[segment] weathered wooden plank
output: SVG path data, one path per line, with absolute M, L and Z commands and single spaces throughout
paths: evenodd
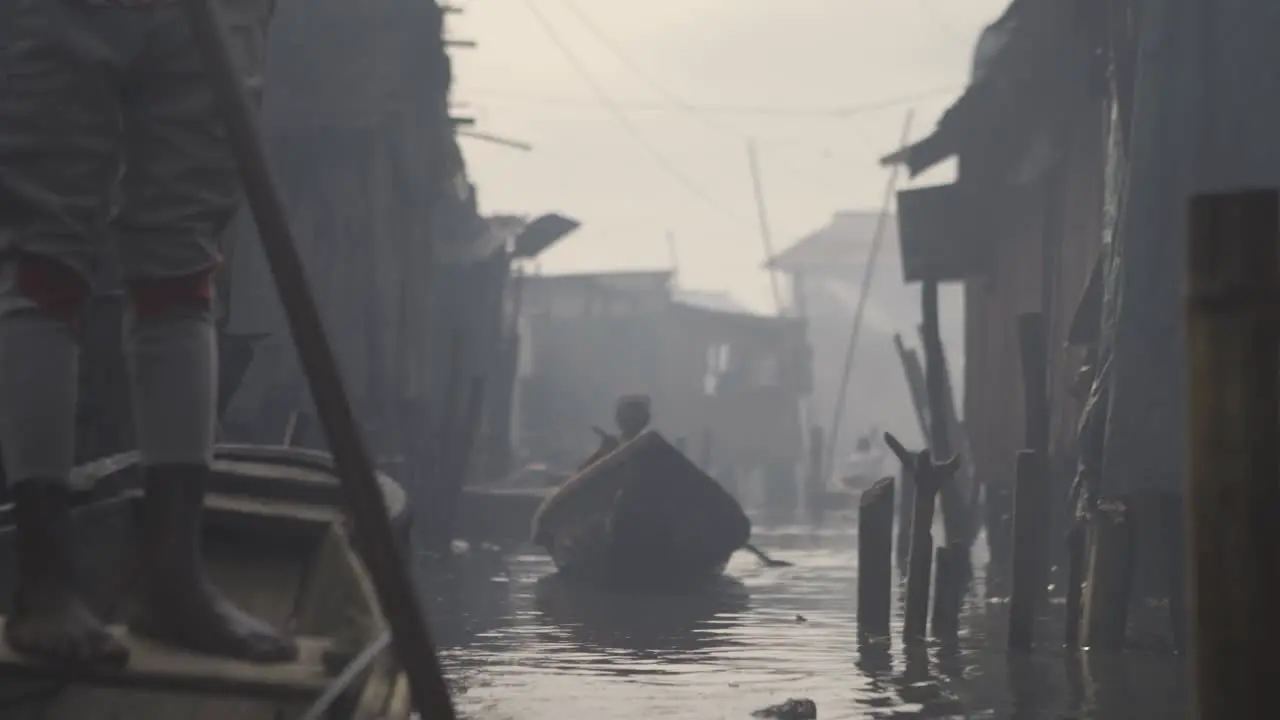
M 313 637 L 299 637 L 300 656 L 298 662 L 283 664 L 259 664 L 235 661 L 175 649 L 131 635 L 124 628 L 117 626 L 111 630 L 131 651 L 129 667 L 121 671 L 88 671 L 73 673 L 59 673 L 35 664 L 14 653 L 5 644 L 0 644 L 0 674 L 42 680 L 69 680 L 78 684 L 137 689 L 152 691 L 220 695 L 226 694 L 277 700 L 308 698 L 322 691 L 329 680 L 322 661 L 323 655 L 331 647 L 328 639 Z
M 1277 311 L 1280 306 L 1280 192 L 1270 189 L 1192 198 L 1190 206 L 1186 318 L 1189 392 L 1189 463 L 1186 485 L 1189 524 L 1196 715 L 1210 720 L 1254 716 L 1274 698 L 1275 678 L 1269 666 L 1280 638 L 1280 474 L 1280 407 L 1277 403 L 1280 339 Z

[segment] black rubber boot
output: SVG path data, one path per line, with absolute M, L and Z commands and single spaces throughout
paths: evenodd
M 143 571 L 137 604 L 130 620 L 131 631 L 154 640 L 197 652 L 256 662 L 290 662 L 297 658 L 298 650 L 294 640 L 240 609 L 215 588 L 207 575 L 202 554 L 202 506 L 210 472 L 207 467 L 170 465 L 150 468 L 144 472 L 145 496 L 141 504 L 139 549 Z
M 51 480 L 30 480 L 18 484 L 13 490 L 16 520 L 15 534 L 18 576 L 12 614 L 6 622 L 4 636 L 11 648 L 40 662 L 59 667 L 95 666 L 121 667 L 127 663 L 128 653 L 82 600 L 74 586 L 71 532 L 70 491 L 64 483 Z

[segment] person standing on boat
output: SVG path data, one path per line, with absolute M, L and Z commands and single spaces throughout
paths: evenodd
M 219 262 L 219 239 L 237 209 L 241 190 L 228 141 L 183 10 L 175 0 L 10 0 L 0 3 L 0 445 L 16 514 L 17 590 L 3 636 L 15 651 L 52 665 L 124 665 L 128 654 L 73 590 L 68 479 L 73 460 L 78 355 L 75 328 L 96 262 L 104 251 L 115 252 L 129 301 L 124 340 L 145 492 L 140 508 L 142 574 L 130 631 L 186 649 L 252 661 L 290 661 L 298 655 L 295 641 L 237 608 L 212 586 L 201 559 L 201 510 L 212 459 L 217 376 L 211 276 Z M 245 82 L 255 99 L 260 97 L 266 34 L 275 0 L 238 0 L 223 7 Z

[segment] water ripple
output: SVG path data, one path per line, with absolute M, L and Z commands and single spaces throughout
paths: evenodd
M 1018 658 L 989 648 L 1002 646 L 1003 605 L 969 601 L 958 647 L 931 646 L 905 651 L 898 641 L 860 645 L 855 620 L 856 557 L 852 532 L 783 530 L 759 532 L 759 543 L 796 564 L 790 568 L 763 568 L 744 553 L 730 564 L 727 580 L 713 591 L 694 597 L 642 597 L 578 591 L 559 582 L 547 557 L 532 551 L 472 558 L 450 578 L 426 578 L 442 658 L 464 716 L 480 720 L 606 720 L 747 718 L 751 711 L 795 696 L 815 699 L 823 720 L 863 718 L 1129 718 L 1169 720 L 1188 716 L 1182 664 L 1172 659 L 1147 656 L 1079 658 L 1056 651 Z

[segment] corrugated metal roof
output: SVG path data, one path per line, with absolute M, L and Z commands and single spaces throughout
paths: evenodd
M 848 275 L 850 270 L 864 266 L 872 245 L 880 218 L 880 211 L 838 211 L 827 225 L 803 237 L 768 261 L 766 268 L 787 272 L 803 271 L 809 274 L 835 274 Z M 889 214 L 885 219 L 884 235 L 881 253 L 895 255 L 899 252 L 897 217 Z
M 636 271 L 632 272 L 567 274 L 561 275 L 525 275 L 522 304 L 525 312 L 533 313 L 548 312 L 555 314 L 577 315 L 590 308 L 609 314 L 630 314 L 654 312 L 670 303 L 671 271 L 650 272 Z

